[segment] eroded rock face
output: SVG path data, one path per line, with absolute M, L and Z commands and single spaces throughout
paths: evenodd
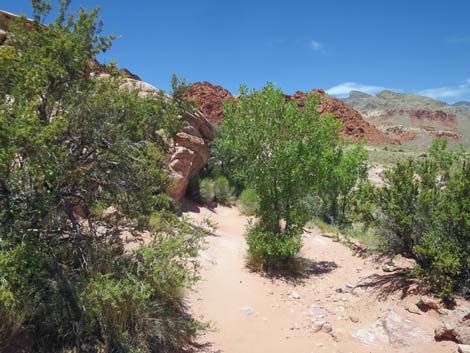
M 175 139 L 175 147 L 172 151 L 169 161 L 170 175 L 174 181 L 174 186 L 168 190 L 169 195 L 174 199 L 179 201 L 184 197 L 190 178 L 202 169 L 206 165 L 210 155 L 209 144 L 215 137 L 215 129 L 202 112 L 198 111 L 186 112 L 182 113 L 181 118 L 185 120 L 187 124 L 182 131 L 178 133 Z
M 173 180 L 174 184 L 167 192 L 174 200 L 179 201 L 184 197 L 190 178 L 203 168 L 207 163 L 210 156 L 209 144 L 215 137 L 215 128 L 201 111 L 197 110 L 189 112 L 182 112 L 179 118 L 185 121 L 182 131 L 178 132 L 175 138 L 174 143 L 168 154 L 167 159 L 170 172 L 170 176 Z M 140 96 L 145 96 L 154 94 L 160 91 L 149 83 L 129 78 L 125 78 L 119 88 L 130 90 L 137 90 Z
M 340 100 L 329 95 L 323 89 L 315 89 L 307 93 L 298 91 L 292 96 L 285 95 L 286 100 L 296 100 L 301 107 L 308 93 L 318 94 L 322 99 L 321 103 L 317 111 L 321 114 L 332 114 L 343 123 L 343 129 L 342 134 L 354 140 L 365 139 L 370 143 L 376 144 L 385 143 L 383 144 L 398 143 L 396 139 L 379 130 L 364 120 L 359 112 L 349 106 Z M 236 98 L 227 90 L 219 86 L 213 85 L 208 82 L 198 82 L 191 85 L 188 95 L 188 99 L 196 102 L 200 110 L 205 113 L 209 120 L 216 125 L 220 124 L 223 120 L 223 102 L 230 101 L 236 102 Z
M 396 138 L 402 143 L 415 140 L 414 145 L 418 142 L 427 145 L 430 140 L 437 138 L 452 140 L 461 140 L 465 138 L 460 133 L 466 129 L 470 112 L 466 107 L 470 105 L 467 101 L 452 105 L 427 97 L 411 94 L 405 94 L 388 91 L 384 91 L 374 96 L 353 92 L 344 101 L 349 105 L 358 110 L 367 121 L 373 124 L 383 131 L 388 132 L 388 128 L 400 125 L 404 133 L 394 133 L 400 131 L 390 131 L 390 135 Z
M 331 114 L 337 119 L 341 120 L 343 125 L 342 135 L 350 138 L 356 141 L 360 139 L 365 139 L 368 143 L 377 144 L 394 144 L 398 141 L 381 131 L 380 131 L 374 126 L 365 121 L 359 112 L 349 106 L 342 101 L 329 95 L 323 89 L 315 89 L 306 93 L 298 90 L 294 95 L 290 96 L 286 95 L 286 100 L 296 100 L 301 107 L 308 94 L 315 94 L 321 96 L 321 102 L 318 109 L 318 113 L 323 114 Z
M 187 96 L 188 100 L 196 102 L 199 108 L 207 117 L 211 123 L 218 125 L 223 122 L 223 103 L 226 101 L 235 101 L 235 99 L 229 91 L 220 86 L 212 84 L 208 82 L 196 82 L 191 85 Z
M 442 323 L 440 327 L 435 330 L 435 336 L 436 340 L 447 340 L 456 342 L 462 344 L 470 345 L 470 307 L 456 309 L 448 313 L 448 315 L 443 316 Z

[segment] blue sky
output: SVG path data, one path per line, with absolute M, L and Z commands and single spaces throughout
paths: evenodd
M 260 88 L 268 82 L 274 82 L 287 93 L 320 87 L 337 96 L 344 96 L 353 88 L 373 94 L 385 88 L 405 92 L 423 94 L 449 102 L 470 99 L 470 0 L 378 0 L 268 1 L 182 0 L 178 1 L 160 0 L 75 0 L 72 7 L 83 6 L 90 9 L 97 5 L 101 6 L 106 33 L 121 35 L 109 52 L 100 59 L 106 62 L 114 60 L 157 87 L 168 89 L 171 74 L 175 73 L 190 82 L 207 81 L 221 85 L 236 94 L 241 83 L 251 88 Z M 31 15 L 30 0 L 0 0 L 0 9 Z

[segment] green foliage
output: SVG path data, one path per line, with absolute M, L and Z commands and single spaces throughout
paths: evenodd
M 255 215 L 259 207 L 259 200 L 255 190 L 248 188 L 244 190 L 243 190 L 239 197 L 240 203 L 241 212 L 247 216 L 251 216 Z
M 361 179 L 358 184 L 355 191 L 352 195 L 349 207 L 350 211 L 349 218 L 356 222 L 361 222 L 365 224 L 371 225 L 375 225 L 376 215 L 376 206 L 378 201 L 379 189 L 371 184 L 371 182 L 367 179 Z
M 215 197 L 218 203 L 226 205 L 232 203 L 234 200 L 234 193 L 233 189 L 230 185 L 229 181 L 225 176 L 219 175 L 221 176 L 217 176 L 214 182 L 214 189 Z
M 197 186 L 196 185 L 192 186 L 192 191 L 195 187 L 198 187 L 198 195 L 201 201 L 205 204 L 210 206 L 217 202 L 224 205 L 227 205 L 233 202 L 235 198 L 233 189 L 230 185 L 229 180 L 224 176 L 220 175 L 215 178 L 215 180 L 210 177 L 206 177 L 199 181 Z M 195 194 L 194 190 L 192 193 Z
M 380 205 L 383 215 L 381 219 L 381 225 L 385 236 L 389 241 L 393 249 L 398 252 L 412 257 L 412 249 L 415 243 L 421 235 L 416 229 L 417 199 L 419 195 L 419 188 L 418 181 L 415 177 L 415 166 L 413 161 L 409 160 L 404 162 L 398 162 L 396 166 L 391 169 L 386 171 L 384 177 L 386 186 L 381 189 L 380 198 Z
M 163 231 L 155 236 L 150 244 L 137 250 L 132 258 L 112 264 L 114 272 L 95 276 L 84 289 L 81 301 L 87 316 L 87 328 L 101 333 L 102 337 L 98 344 L 107 352 L 123 351 L 140 352 L 171 351 L 189 346 L 192 338 L 202 326 L 186 314 L 183 300 L 184 290 L 198 279 L 197 273 L 198 263 L 194 260 L 200 247 L 201 233 L 195 233 L 188 238 L 186 224 L 181 230 L 163 235 Z
M 264 228 L 261 224 L 254 226 L 249 226 L 245 235 L 248 246 L 248 258 L 251 265 L 252 266 L 259 269 L 269 269 L 285 267 L 286 263 L 302 249 L 302 243 L 301 236 L 302 230 L 298 229 L 289 233 L 285 232 L 281 233 L 276 233 Z
M 208 205 L 212 205 L 215 200 L 216 195 L 215 192 L 215 186 L 214 181 L 210 178 L 205 178 L 200 181 L 199 187 L 199 191 L 201 199 L 203 203 Z
M 353 146 L 346 148 L 338 136 L 342 124 L 332 116 L 320 116 L 317 109 L 321 98 L 316 94 L 309 95 L 300 108 L 295 100 L 287 102 L 283 93 L 269 83 L 263 90 L 250 92 L 243 86 L 236 105 L 230 102 L 224 107 L 224 122 L 220 128 L 220 133 L 216 141 L 214 151 L 224 172 L 237 182 L 251 187 L 259 202 L 259 207 L 252 208 L 252 212 L 260 219 L 263 229 L 258 243 L 250 242 L 253 246 L 257 244 L 269 247 L 269 236 L 273 237 L 273 243 L 280 244 L 279 239 L 295 239 L 305 224 L 312 216 L 312 210 L 317 207 L 309 203 L 319 200 L 324 204 L 325 212 L 339 222 L 343 221 L 356 181 L 365 175 L 367 155 L 362 145 Z M 264 253 L 256 249 L 256 253 L 269 255 L 268 251 Z M 242 195 L 253 199 L 254 195 Z M 248 239 L 259 239 L 251 235 Z
M 319 97 L 311 94 L 304 103 L 304 107 L 300 109 L 294 101 L 286 102 L 283 93 L 270 84 L 261 90 L 250 92 L 242 86 L 237 104 L 228 103 L 224 108 L 224 122 L 221 128 L 221 133 L 216 142 L 218 157 L 229 170 L 227 174 L 253 188 L 259 198 L 259 207 L 255 211 L 263 226 L 263 240 L 260 244 L 268 244 L 269 236 L 276 235 L 275 243 L 279 239 L 295 238 L 294 234 L 299 233 L 309 217 L 305 204 L 300 200 L 318 185 L 314 182 L 320 178 L 325 157 L 338 143 L 338 131 L 341 125 L 331 116 L 320 117 L 317 111 Z M 285 220 L 285 227 L 281 228 L 281 220 Z
M 444 297 L 449 297 L 454 291 L 470 287 L 470 268 L 469 264 L 470 252 L 470 162 L 467 155 L 448 152 L 444 141 L 436 141 L 430 149 L 429 156 L 420 161 L 399 162 L 396 166 L 386 172 L 386 186 L 379 191 L 379 208 L 380 212 L 379 223 L 392 251 L 414 258 L 419 265 L 417 272 Z
M 118 352 L 171 352 L 187 347 L 200 326 L 186 312 L 182 297 L 185 289 L 197 279 L 198 266 L 194 259 L 202 244 L 203 233 L 175 215 L 170 200 L 165 191 L 171 184 L 165 164 L 166 142 L 180 127 L 177 116 L 184 105 L 179 99 L 183 86 L 174 78 L 173 100 L 160 91 L 143 98 L 135 91 L 119 90 L 121 77 L 117 71 L 108 78 L 96 79 L 90 73 L 94 58 L 109 47 L 111 38 L 99 36 L 101 26 L 97 10 L 70 15 L 66 12 L 70 1 L 61 1 L 57 21 L 47 26 L 39 23 L 51 9 L 47 1 L 34 1 L 36 22 L 29 25 L 23 18 L 11 24 L 13 47 L 0 47 L 0 97 L 11 97 L 0 102 L 0 224 L 0 347 L 4 346 L 21 329 L 27 328 L 32 334 L 35 352 L 93 351 Z M 115 217 L 103 219 L 102 212 L 111 205 L 117 210 Z M 149 244 L 140 243 L 143 233 Z
M 319 181 L 318 194 L 322 201 L 323 205 L 322 216 L 330 221 L 330 223 L 344 224 L 347 220 L 346 215 L 355 192 L 354 188 L 357 186 L 358 181 L 364 182 L 367 178 L 367 152 L 361 143 L 344 148 L 341 144 L 330 154 L 325 157 L 326 161 L 323 166 L 328 169 L 322 174 L 326 176 Z

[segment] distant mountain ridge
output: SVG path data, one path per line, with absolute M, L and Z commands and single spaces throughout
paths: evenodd
M 452 105 L 452 106 L 460 110 L 465 111 L 470 111 L 470 102 L 466 101 L 460 101 L 453 104 Z
M 374 96 L 360 91 L 351 91 L 349 97 L 343 99 L 344 102 L 359 111 L 364 119 L 386 133 L 396 137 L 403 143 L 407 143 L 424 147 L 430 144 L 431 140 L 435 138 L 443 138 L 456 143 L 460 143 L 470 146 L 470 102 L 458 102 L 452 105 L 432 98 L 415 94 L 397 93 L 389 90 L 385 90 Z

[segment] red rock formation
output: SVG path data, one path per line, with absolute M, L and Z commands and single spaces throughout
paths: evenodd
M 379 144 L 399 143 L 396 139 L 380 131 L 362 118 L 361 114 L 340 100 L 329 95 L 320 89 L 316 89 L 307 93 L 317 94 L 321 96 L 322 100 L 318 110 L 319 114 L 332 114 L 343 122 L 343 135 L 351 138 L 356 141 L 362 138 L 366 139 L 368 143 Z M 223 102 L 229 100 L 236 101 L 236 98 L 227 90 L 219 86 L 215 86 L 208 82 L 198 82 L 191 85 L 188 95 L 189 100 L 197 102 L 199 109 L 204 112 L 210 121 L 218 126 L 223 120 Z M 286 95 L 287 100 L 296 100 L 300 107 L 308 94 L 298 90 L 294 95 L 290 96 Z
M 223 103 L 226 101 L 235 101 L 235 99 L 229 91 L 220 86 L 212 84 L 208 82 L 196 82 L 191 85 L 187 96 L 188 100 L 196 102 L 199 108 L 213 124 L 218 125 L 223 122 Z
M 175 135 L 174 145 L 169 151 L 167 158 L 170 176 L 173 181 L 172 187 L 167 190 L 168 194 L 176 201 L 181 201 L 185 194 L 190 178 L 201 170 L 208 162 L 210 155 L 209 144 L 215 137 L 215 128 L 200 110 L 181 112 L 180 118 L 185 121 L 183 128 Z M 125 78 L 120 89 L 137 90 L 141 96 L 151 95 L 159 91 L 155 87 L 145 82 L 129 78 Z
M 321 102 L 317 111 L 321 114 L 333 114 L 334 117 L 341 120 L 343 125 L 342 135 L 350 138 L 355 141 L 361 139 L 365 139 L 368 143 L 375 144 L 396 144 L 398 141 L 375 127 L 364 120 L 359 112 L 349 106 L 342 101 L 329 95 L 323 89 L 315 89 L 307 93 L 298 90 L 294 95 L 290 96 L 286 95 L 286 100 L 296 100 L 301 107 L 308 94 L 318 94 L 321 98 Z

